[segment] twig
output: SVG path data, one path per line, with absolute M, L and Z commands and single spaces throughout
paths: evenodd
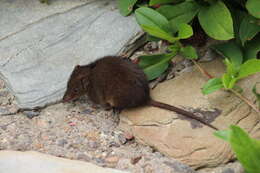
M 212 76 L 205 70 L 193 59 L 191 59 L 193 63 L 194 63 L 201 73 L 205 75 L 210 79 L 211 79 L 214 77 Z
M 256 113 L 260 114 L 260 110 L 252 103 L 251 102 L 251 101 L 239 93 L 233 89 L 229 89 L 229 91 L 230 91 L 238 97 L 252 108 Z M 212 76 L 199 65 L 196 61 L 192 59 L 192 61 L 200 71 L 201 73 L 205 75 L 210 79 L 215 78 Z
M 249 101 L 251 100 L 249 100 L 245 97 L 236 91 L 232 89 L 229 89 L 230 91 L 242 100 L 250 106 L 255 112 L 259 114 L 260 112 L 260 111 L 254 104 Z

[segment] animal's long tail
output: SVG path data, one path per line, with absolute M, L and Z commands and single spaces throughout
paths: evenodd
M 185 110 L 171 105 L 156 101 L 151 99 L 149 103 L 152 106 L 168 110 L 173 111 L 177 113 L 185 116 L 189 118 L 194 119 L 209 127 L 210 127 L 216 130 L 220 130 L 219 129 L 212 125 L 206 122 L 202 119 L 198 117 L 194 114 Z

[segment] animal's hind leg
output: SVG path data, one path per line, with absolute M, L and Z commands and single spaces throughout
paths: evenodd
M 123 109 L 113 107 L 112 110 L 113 108 L 113 114 L 119 114 L 122 110 Z

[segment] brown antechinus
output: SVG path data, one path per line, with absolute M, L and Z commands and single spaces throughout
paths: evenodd
M 142 69 L 138 65 L 131 62 L 125 59 L 115 56 L 106 56 L 88 65 L 82 66 L 77 65 L 73 71 L 67 85 L 67 90 L 63 98 L 63 101 L 66 102 L 77 98 L 85 94 L 89 97 L 91 101 L 102 106 L 106 108 L 114 108 L 119 109 L 139 107 L 139 106 L 148 105 L 176 112 L 192 119 L 194 119 L 216 130 L 219 130 L 212 125 L 206 122 L 192 113 L 180 108 L 160 102 L 153 100 L 150 96 L 150 92 L 147 78 Z

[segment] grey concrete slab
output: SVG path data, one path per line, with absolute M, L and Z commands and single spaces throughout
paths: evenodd
M 133 17 L 125 17 L 121 16 L 116 8 L 116 1 L 106 0 L 101 0 L 90 2 L 84 1 L 84 3 L 75 5 L 73 1 L 70 9 L 67 3 L 61 11 L 57 10 L 55 6 L 51 5 L 47 7 L 54 10 L 49 10 L 48 15 L 44 16 L 42 14 L 36 17 L 35 21 L 33 17 L 28 17 L 28 15 L 34 15 L 34 11 L 44 4 L 32 5 L 27 2 L 22 11 L 17 10 L 16 17 L 20 14 L 26 15 L 15 19 L 17 22 L 8 25 L 4 30 L 0 29 L 1 36 L 0 43 L 0 76 L 5 82 L 10 91 L 16 96 L 19 108 L 32 108 L 45 106 L 47 104 L 55 102 L 61 99 L 65 91 L 67 81 L 73 68 L 77 64 L 87 64 L 103 56 L 117 54 L 123 50 L 128 44 L 141 30 Z M 15 5 L 10 5 L 6 11 L 0 13 L 2 19 L 7 22 L 9 17 L 14 10 L 19 8 L 20 1 L 10 1 Z M 0 6 L 0 11 L 5 7 Z M 13 31 L 8 33 L 8 28 Z M 32 18 L 32 22 L 27 21 Z M 36 0 L 27 0 L 32 2 Z M 18 29 L 15 29 L 17 23 Z
M 106 168 L 100 167 L 88 162 L 79 161 L 75 160 L 71 160 L 53 156 L 33 151 L 22 152 L 18 151 L 10 151 L 4 150 L 0 152 L 0 172 L 3 173 L 48 173 L 86 173 L 127 173 L 126 171 L 116 170 L 117 169 Z

